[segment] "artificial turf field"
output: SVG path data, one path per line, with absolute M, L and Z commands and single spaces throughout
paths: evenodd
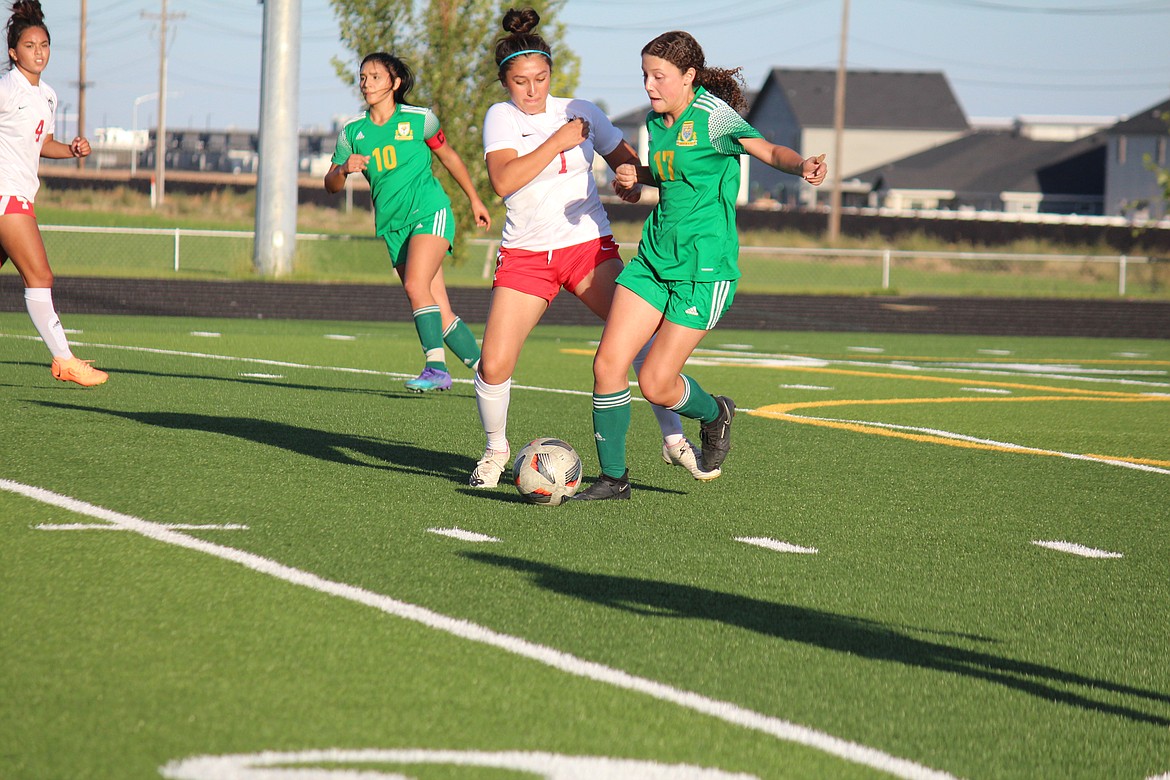
M 401 387 L 422 365 L 411 324 L 66 316 L 77 354 L 111 373 L 109 384 L 88 390 L 52 380 L 45 349 L 21 312 L 0 319 L 0 778 L 504 778 L 699 780 L 829 777 L 1157 778 L 1170 772 L 1170 341 L 714 331 L 687 369 L 707 389 L 732 396 L 740 407 L 723 476 L 705 485 L 661 461 L 658 432 L 646 404 L 635 402 L 629 446 L 633 501 L 544 507 L 523 504 L 510 486 L 479 492 L 465 485 L 483 445 L 468 372 L 455 365 L 452 392 L 414 396 Z M 559 436 L 578 447 L 590 478 L 598 472 L 590 421 L 590 357 L 599 329 L 539 326 L 516 373 L 509 432 L 513 450 L 535 436 Z

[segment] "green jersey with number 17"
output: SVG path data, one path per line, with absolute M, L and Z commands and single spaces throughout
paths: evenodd
M 431 170 L 432 153 L 428 141 L 441 133 L 439 120 L 429 108 L 398 104 L 392 117 L 383 125 L 374 124 L 367 112 L 347 122 L 339 133 L 332 163 L 342 166 L 352 153 L 366 155 L 369 159 L 363 174 L 370 183 L 377 235 L 382 235 L 407 227 L 413 222 L 450 206 L 452 202 Z
M 740 155 L 745 153 L 739 139 L 763 137 L 724 101 L 699 86 L 692 102 L 669 128 L 663 115 L 651 111 L 646 120 L 649 134 L 649 167 L 659 188 L 659 201 L 645 225 L 637 253 L 648 262 L 662 280 L 689 280 L 705 282 L 737 279 L 739 245 L 734 212 L 740 184 Z

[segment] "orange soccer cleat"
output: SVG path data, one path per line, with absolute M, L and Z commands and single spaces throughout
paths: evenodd
M 69 359 L 54 358 L 51 369 L 53 377 L 62 381 L 71 381 L 86 387 L 99 385 L 107 381 L 108 377 L 107 373 L 94 368 L 90 365 L 91 361 L 85 361 L 74 357 Z

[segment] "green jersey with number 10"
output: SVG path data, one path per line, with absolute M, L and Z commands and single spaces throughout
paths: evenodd
M 740 184 L 740 155 L 745 153 L 739 139 L 763 137 L 724 101 L 699 86 L 691 104 L 669 128 L 662 115 L 651 111 L 646 120 L 649 133 L 649 167 L 659 188 L 659 201 L 645 225 L 637 253 L 648 262 L 662 280 L 689 280 L 705 282 L 737 279 L 739 245 L 734 212 Z
M 413 222 L 450 206 L 452 202 L 432 172 L 432 144 L 438 147 L 441 130 L 439 120 L 429 108 L 398 104 L 394 113 L 385 124 L 379 125 L 370 120 L 368 112 L 347 122 L 339 133 L 332 163 L 342 166 L 352 153 L 370 157 L 363 174 L 370 183 L 377 236 L 407 227 Z

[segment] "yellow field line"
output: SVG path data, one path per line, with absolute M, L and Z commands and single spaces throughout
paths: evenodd
M 848 406 L 941 403 L 995 403 L 1089 401 L 1136 403 L 1147 402 L 1170 402 L 1170 396 L 1141 394 L 1130 392 L 1058 387 L 1017 382 L 990 381 L 965 377 L 961 378 L 915 375 L 855 369 L 815 367 L 805 365 L 765 366 L 773 370 L 790 371 L 997 388 L 1057 394 L 1006 398 L 978 398 L 964 397 L 814 401 L 769 405 L 745 412 L 758 416 L 790 421 L 797 423 L 948 446 L 999 452 L 1040 455 L 1052 457 L 1070 457 L 1164 468 L 1170 468 L 1170 461 L 1094 454 L 1074 454 L 968 438 L 957 438 L 897 430 L 860 422 L 833 420 L 792 414 L 793 410 Z M 593 350 L 577 349 L 563 349 L 566 354 L 593 355 Z
M 791 414 L 796 409 L 824 408 L 847 406 L 886 405 L 933 403 L 1005 403 L 1034 402 L 1089 401 L 1121 403 L 1170 402 L 1170 397 L 1131 395 L 1127 397 L 1092 398 L 1067 396 L 1035 396 L 1012 398 L 970 398 L 966 397 L 942 398 L 851 400 L 839 400 L 768 405 L 749 412 L 754 415 L 804 424 L 926 443 L 989 451 L 1039 455 L 1054 457 L 1070 457 L 1069 453 L 1015 445 L 1010 446 L 989 441 L 954 438 L 929 434 L 904 431 L 853 421 L 834 420 Z M 1103 461 L 1109 461 L 1166 468 L 1170 468 L 1170 461 L 1095 454 L 1081 454 L 1077 457 Z
M 1006 382 L 964 378 L 926 376 L 847 369 L 824 368 L 805 366 L 768 366 L 774 370 L 794 371 L 874 378 L 879 378 L 964 385 L 974 385 L 1009 389 L 1038 391 L 1073 395 L 1106 398 L 1115 397 L 1120 398 L 1143 397 L 1131 392 L 1092 390 L 1076 388 L 1065 388 L 1014 382 Z
M 1030 358 L 1018 356 L 985 356 L 963 357 L 913 356 L 901 356 L 881 354 L 835 353 L 831 355 L 808 353 L 803 357 L 831 360 L 844 360 L 855 361 L 862 359 L 869 361 L 910 361 L 936 363 L 1011 363 L 1045 365 L 1078 365 L 1082 364 L 1105 365 L 1170 366 L 1170 361 L 1154 359 L 1128 359 L 1124 358 L 1090 359 Z

